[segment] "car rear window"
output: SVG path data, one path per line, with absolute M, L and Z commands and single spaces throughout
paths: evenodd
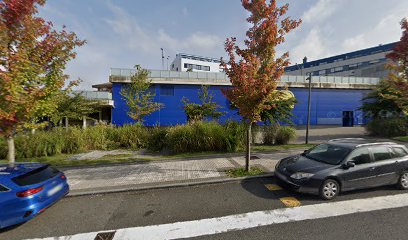
M 37 184 L 45 181 L 54 177 L 60 173 L 58 170 L 50 166 L 46 166 L 39 168 L 27 173 L 17 177 L 13 178 L 13 182 L 20 186 L 23 186 Z
M 0 184 L 0 192 L 5 192 L 10 190 L 4 186 Z
M 393 150 L 396 158 L 397 157 L 403 157 L 407 155 L 407 152 L 405 151 L 406 150 L 400 147 L 394 147 L 392 148 Z

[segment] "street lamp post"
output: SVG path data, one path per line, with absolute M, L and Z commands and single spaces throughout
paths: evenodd
M 162 59 L 162 70 L 164 70 L 164 49 L 163 48 L 159 48 L 161 49 L 162 57 L 161 55 Z
M 308 105 L 307 120 L 306 133 L 305 144 L 308 144 L 309 134 L 310 121 L 311 105 L 311 87 L 312 89 L 311 82 L 312 78 L 312 74 L 310 71 L 308 78 L 307 76 L 308 84 Z

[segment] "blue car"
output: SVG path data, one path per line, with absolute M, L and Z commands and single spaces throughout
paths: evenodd
M 25 222 L 33 218 L 55 203 L 63 197 L 69 192 L 69 186 L 66 178 L 64 174 L 50 165 L 37 163 L 17 163 L 13 165 L 6 164 L 0 165 L 0 229 Z

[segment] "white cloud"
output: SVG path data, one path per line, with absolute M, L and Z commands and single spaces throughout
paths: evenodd
M 329 17 L 336 11 L 338 7 L 341 2 L 338 0 L 318 0 L 318 2 L 314 5 L 307 11 L 303 14 L 302 19 L 304 23 L 310 23 L 314 22 L 314 23 L 325 20 Z
M 304 58 L 302 57 L 308 56 L 306 57 L 310 60 L 326 57 L 329 51 L 325 43 L 326 40 L 321 36 L 321 31 L 317 28 L 313 28 L 303 40 L 303 41 L 298 44 L 297 45 L 290 53 L 291 55 L 291 59 L 300 60 Z

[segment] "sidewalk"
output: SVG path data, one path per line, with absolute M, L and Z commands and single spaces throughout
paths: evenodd
M 69 195 L 73 196 L 111 192 L 157 188 L 215 182 L 231 181 L 232 179 L 225 175 L 225 170 L 244 166 L 245 162 L 244 153 L 240 156 L 212 157 L 207 158 L 195 159 L 152 161 L 120 165 L 74 168 L 64 170 L 71 188 L 71 191 Z M 298 154 L 306 149 L 292 149 L 290 150 L 278 151 L 271 153 L 253 153 L 251 157 L 256 158 L 250 161 L 251 166 L 257 166 L 262 168 L 267 173 L 272 174 L 276 163 L 281 159 L 288 156 Z

